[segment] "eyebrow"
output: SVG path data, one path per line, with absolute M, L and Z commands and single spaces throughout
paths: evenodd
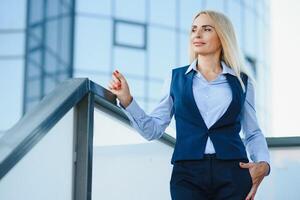
M 202 25 L 201 27 L 205 28 L 208 27 L 215 28 L 213 26 L 209 25 Z M 196 25 L 192 25 L 192 28 L 196 28 L 198 26 Z

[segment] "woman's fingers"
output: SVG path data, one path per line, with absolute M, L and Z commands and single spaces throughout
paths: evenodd
M 251 162 L 247 163 L 241 162 L 239 163 L 241 168 L 250 168 L 254 166 L 255 164 Z
M 118 94 L 119 96 L 119 92 L 121 94 L 120 92 L 126 92 L 126 87 L 127 89 L 126 85 L 127 85 L 125 77 L 119 72 L 117 71 L 119 70 L 115 70 L 112 74 L 112 78 L 108 86 L 109 90 L 112 90 L 110 91 L 117 95 Z
M 115 87 L 111 84 L 109 84 L 108 87 L 108 89 L 112 91 L 114 88 Z
M 257 190 L 257 186 L 252 186 L 252 187 L 245 200 L 254 200 L 254 198 L 256 194 Z
M 118 70 L 115 70 L 113 73 L 116 77 L 117 78 L 122 82 L 125 82 L 126 79 L 125 78 Z
M 112 80 L 111 83 L 111 84 L 113 88 L 117 88 L 119 84 Z
M 111 80 L 108 86 L 109 89 L 112 90 L 119 90 L 121 87 L 121 83 L 117 83 L 113 80 Z
M 117 78 L 115 74 L 113 72 L 112 77 L 113 81 L 118 84 L 121 84 L 121 81 Z
M 108 86 L 112 89 L 113 89 L 117 88 L 117 84 L 112 80 L 111 80 Z
M 123 88 L 124 85 L 126 85 L 126 80 L 124 76 L 117 70 L 115 70 L 112 74 L 112 78 L 114 82 L 116 85 L 117 89 L 119 89 Z

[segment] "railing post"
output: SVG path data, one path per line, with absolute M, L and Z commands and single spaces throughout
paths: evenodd
M 90 92 L 77 104 L 75 114 L 75 126 L 74 124 L 75 132 L 75 139 L 76 137 L 75 146 L 75 159 L 74 157 L 75 162 L 74 181 L 74 200 L 91 200 L 92 196 L 92 169 L 93 147 L 93 138 L 94 104 L 94 95 Z

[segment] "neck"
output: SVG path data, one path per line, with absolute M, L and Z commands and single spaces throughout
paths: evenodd
M 222 70 L 221 63 L 219 57 L 219 55 L 215 54 L 213 55 L 198 55 L 197 70 L 201 71 L 199 72 L 210 73 L 215 73 L 217 74 L 221 72 Z

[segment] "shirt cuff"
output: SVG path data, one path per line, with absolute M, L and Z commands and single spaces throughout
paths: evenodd
M 144 115 L 144 111 L 142 109 L 135 100 L 134 98 L 133 98 L 129 105 L 125 108 L 124 106 L 123 108 L 123 105 L 119 103 L 119 104 L 121 108 L 125 113 L 128 117 L 128 115 L 132 117 L 137 120 L 138 119 L 142 118 Z

